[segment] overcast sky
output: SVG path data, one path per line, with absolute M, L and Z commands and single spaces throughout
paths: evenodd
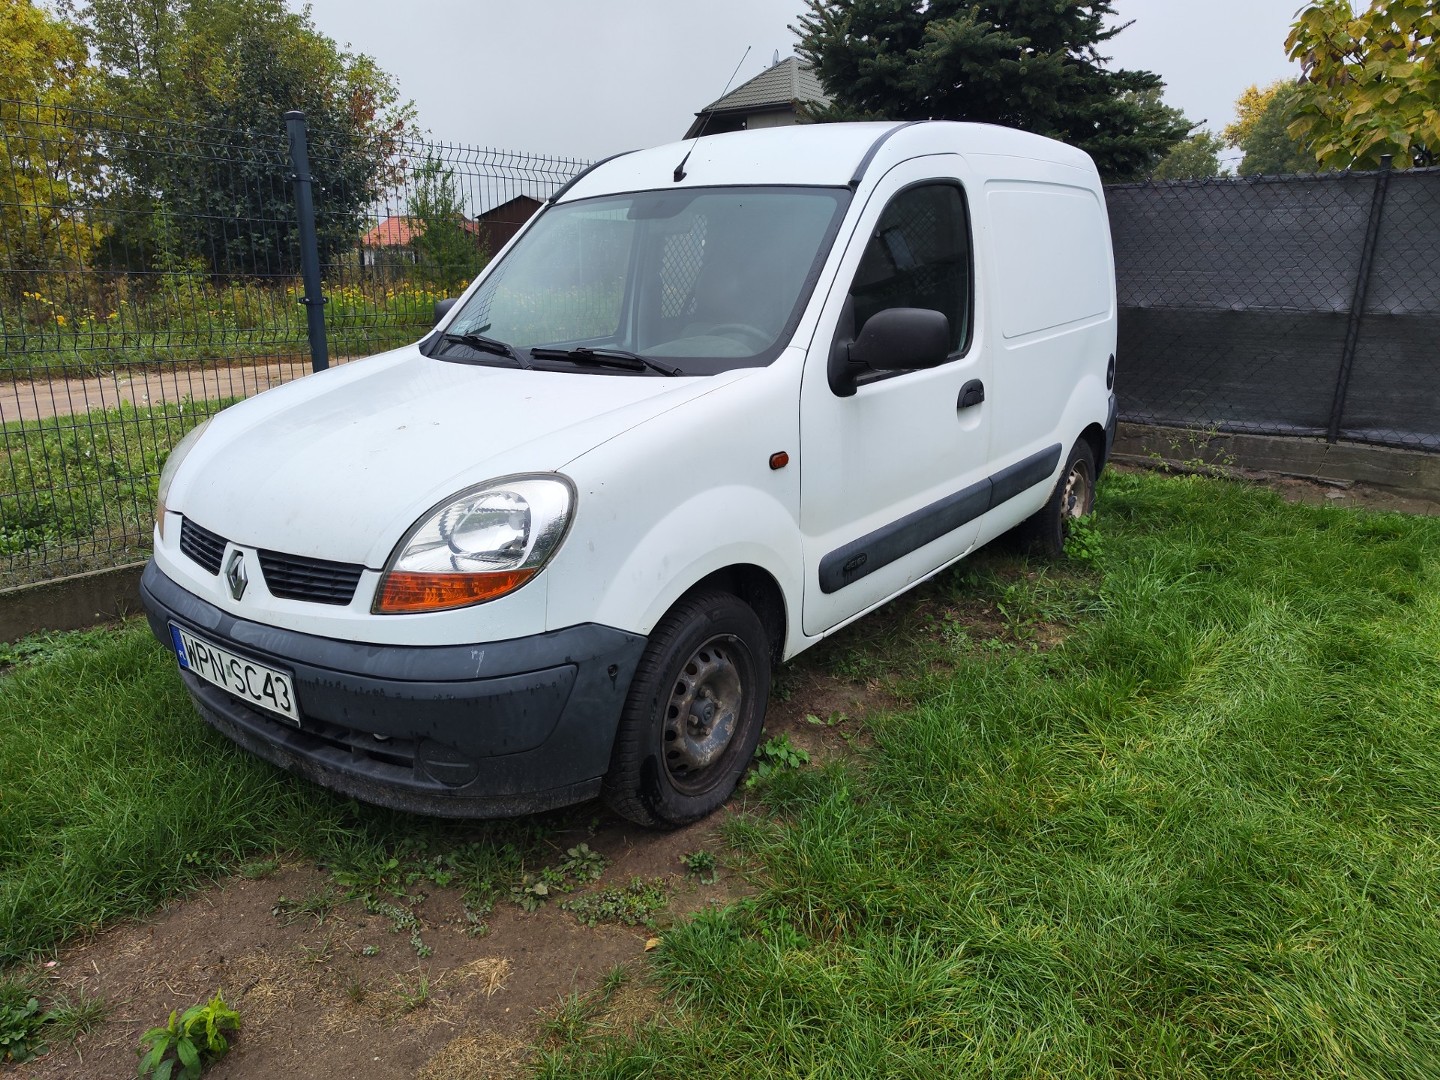
M 311 0 L 313 22 L 321 32 L 374 58 L 397 79 L 403 97 L 415 101 L 420 125 L 442 141 L 590 159 L 680 139 L 696 111 L 719 96 L 739 63 L 735 86 L 792 53 L 796 38 L 788 28 L 803 10 L 802 0 L 546 0 L 530 4 L 475 0 Z M 1233 118 L 1233 101 L 1251 82 L 1263 85 L 1294 71 L 1285 59 L 1283 43 L 1300 0 L 1114 0 L 1120 20 L 1134 23 L 1106 46 L 1114 66 L 1155 71 L 1167 82 L 1166 101 L 1217 131 Z

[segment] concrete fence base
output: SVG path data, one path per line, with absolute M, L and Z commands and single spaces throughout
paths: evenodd
M 0 590 L 0 641 L 12 641 L 37 632 L 80 629 L 140 613 L 139 582 L 144 563 L 139 563 L 7 589 Z
M 1222 433 L 1121 423 L 1113 451 L 1116 461 L 1137 463 L 1158 462 L 1181 465 L 1229 467 L 1340 484 L 1362 483 L 1413 499 L 1440 502 L 1440 455 L 1352 443 L 1327 444 L 1324 440 Z

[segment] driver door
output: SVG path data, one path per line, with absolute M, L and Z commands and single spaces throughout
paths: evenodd
M 801 391 L 801 521 L 806 564 L 802 624 L 805 634 L 821 634 L 880 603 L 967 552 L 977 538 L 980 515 L 988 509 L 989 406 L 982 399 L 988 360 L 975 280 L 970 206 L 962 157 L 938 154 L 905 162 L 890 171 L 872 193 L 844 255 L 808 356 Z M 892 307 L 916 307 L 942 311 L 951 322 L 951 354 L 936 368 L 862 375 L 851 397 L 833 391 L 827 368 L 832 349 L 843 349 L 876 311 Z

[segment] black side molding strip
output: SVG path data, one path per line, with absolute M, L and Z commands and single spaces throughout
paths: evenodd
M 943 498 L 828 553 L 820 560 L 819 581 L 823 593 L 831 594 L 962 526 L 1028 489 L 1049 479 L 1058 464 L 1062 447 L 1056 444 L 999 471 L 986 479 Z
M 1049 478 L 1059 463 L 1061 448 L 1059 443 L 1001 470 L 991 476 L 992 494 L 988 509 L 992 509 Z

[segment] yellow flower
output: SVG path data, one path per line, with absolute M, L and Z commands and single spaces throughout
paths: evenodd
M 65 316 L 62 314 L 57 313 L 54 317 L 58 325 L 64 326 L 66 322 Z

